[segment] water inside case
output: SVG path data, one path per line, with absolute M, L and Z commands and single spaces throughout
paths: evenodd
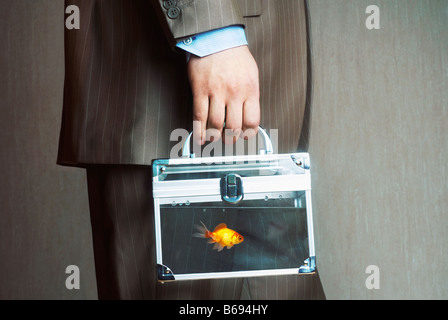
M 274 154 L 271 141 L 265 131 L 260 128 L 260 134 L 264 137 L 265 150 L 256 155 L 196 158 L 190 152 L 189 146 L 191 135 L 186 140 L 182 151 L 184 157 L 173 159 L 159 159 L 153 161 L 153 188 L 155 231 L 158 278 L 159 282 L 185 280 L 229 278 L 297 274 L 313 274 L 316 268 L 311 195 L 310 160 L 308 153 Z M 245 239 L 241 242 L 218 251 L 210 238 L 201 238 L 193 236 L 197 231 L 195 225 L 204 226 L 211 232 L 222 223 L 226 223 L 230 237 L 234 231 Z

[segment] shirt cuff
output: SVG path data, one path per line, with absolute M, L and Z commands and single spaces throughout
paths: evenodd
M 243 26 L 230 26 L 227 27 L 198 34 L 178 42 L 176 46 L 188 52 L 197 56 L 202 57 L 235 47 L 246 45 L 248 44 Z

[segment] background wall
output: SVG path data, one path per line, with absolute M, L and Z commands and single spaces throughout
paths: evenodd
M 319 271 L 328 299 L 448 299 L 448 293 L 447 177 L 448 141 L 448 0 L 310 0 L 313 45 L 314 87 L 310 152 L 313 163 L 313 201 Z M 0 78 L 0 299 L 96 299 L 96 291 L 85 176 L 83 170 L 55 166 L 62 103 L 64 0 L 0 0 Z M 73 264 L 81 269 L 81 290 L 67 290 L 65 268 Z M 380 30 L 367 30 L 365 8 L 372 3 L 380 7 Z M 366 267 L 374 264 L 380 269 L 380 290 L 368 290 L 365 285 Z
M 93 257 L 85 177 L 83 170 L 56 166 L 58 138 L 60 126 L 64 70 L 63 61 L 64 0 L 0 0 L 0 76 L 1 80 L 0 89 L 0 299 L 96 299 L 96 285 L 94 280 Z M 65 286 L 66 275 L 65 270 L 68 265 L 77 265 L 80 270 L 80 290 L 67 290 Z
M 318 264 L 327 298 L 343 299 L 448 299 L 448 165 L 448 1 L 444 0 L 346 0 L 342 1 L 312 0 L 310 4 L 313 42 L 314 89 L 310 154 L 313 167 L 313 201 L 316 223 Z M 380 30 L 369 30 L 365 27 L 366 9 L 372 3 L 380 8 Z M 366 290 L 366 267 L 374 264 L 380 269 L 380 290 Z

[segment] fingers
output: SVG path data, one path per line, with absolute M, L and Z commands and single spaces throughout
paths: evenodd
M 211 97 L 210 100 L 209 115 L 207 123 L 207 132 L 206 137 L 207 141 L 218 141 L 221 137 L 222 131 L 223 131 L 226 113 L 226 106 L 224 100 L 218 97 Z
M 225 102 L 221 99 L 214 97 L 203 96 L 201 97 L 196 97 L 193 102 L 193 110 L 194 108 L 193 117 L 193 139 L 195 143 L 202 145 L 207 141 L 218 141 L 221 137 L 224 127 L 226 108 Z
M 242 107 L 243 102 L 240 100 L 236 100 L 228 103 L 226 107 L 226 121 L 225 128 L 223 136 L 223 142 L 226 144 L 231 144 L 235 143 L 240 136 L 242 131 L 242 125 L 243 117 L 242 113 L 243 105 Z
M 201 58 L 192 56 L 188 63 L 188 73 L 193 95 L 193 120 L 198 123 L 193 127 L 193 139 L 197 144 L 202 145 L 207 141 L 215 141 L 222 137 L 225 143 L 234 143 L 241 136 L 247 139 L 255 135 L 260 121 L 259 90 L 258 67 L 247 46 L 241 46 L 209 55 Z
M 241 137 L 246 140 L 251 138 L 257 134 L 260 121 L 260 106 L 258 90 L 254 90 L 252 94 L 248 95 L 246 99 L 237 99 L 227 104 L 226 109 L 226 119 L 225 130 L 223 138 L 225 143 L 235 143 L 238 138 Z
M 205 144 L 206 138 L 206 131 L 209 107 L 209 101 L 208 96 L 202 95 L 204 96 L 197 96 L 193 98 L 193 140 L 196 144 L 201 145 Z
M 247 100 L 243 107 L 243 112 L 242 137 L 247 140 L 253 137 L 257 134 L 260 123 L 260 105 L 259 100 L 257 96 Z
M 195 100 L 194 105 L 194 112 L 193 119 L 196 123 L 194 129 L 193 139 L 197 144 L 202 145 L 207 141 L 217 141 L 222 137 L 224 143 L 229 144 L 235 143 L 239 137 L 246 139 L 251 138 L 257 134 L 260 121 L 260 110 L 258 98 L 251 98 L 244 102 L 238 100 L 230 102 L 226 104 L 222 99 L 204 97 Z

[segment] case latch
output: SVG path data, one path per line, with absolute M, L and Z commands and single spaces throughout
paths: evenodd
M 243 199 L 243 192 L 242 179 L 240 175 L 234 174 L 229 174 L 221 178 L 220 182 L 221 196 L 222 200 L 229 203 L 235 204 L 239 202 Z

